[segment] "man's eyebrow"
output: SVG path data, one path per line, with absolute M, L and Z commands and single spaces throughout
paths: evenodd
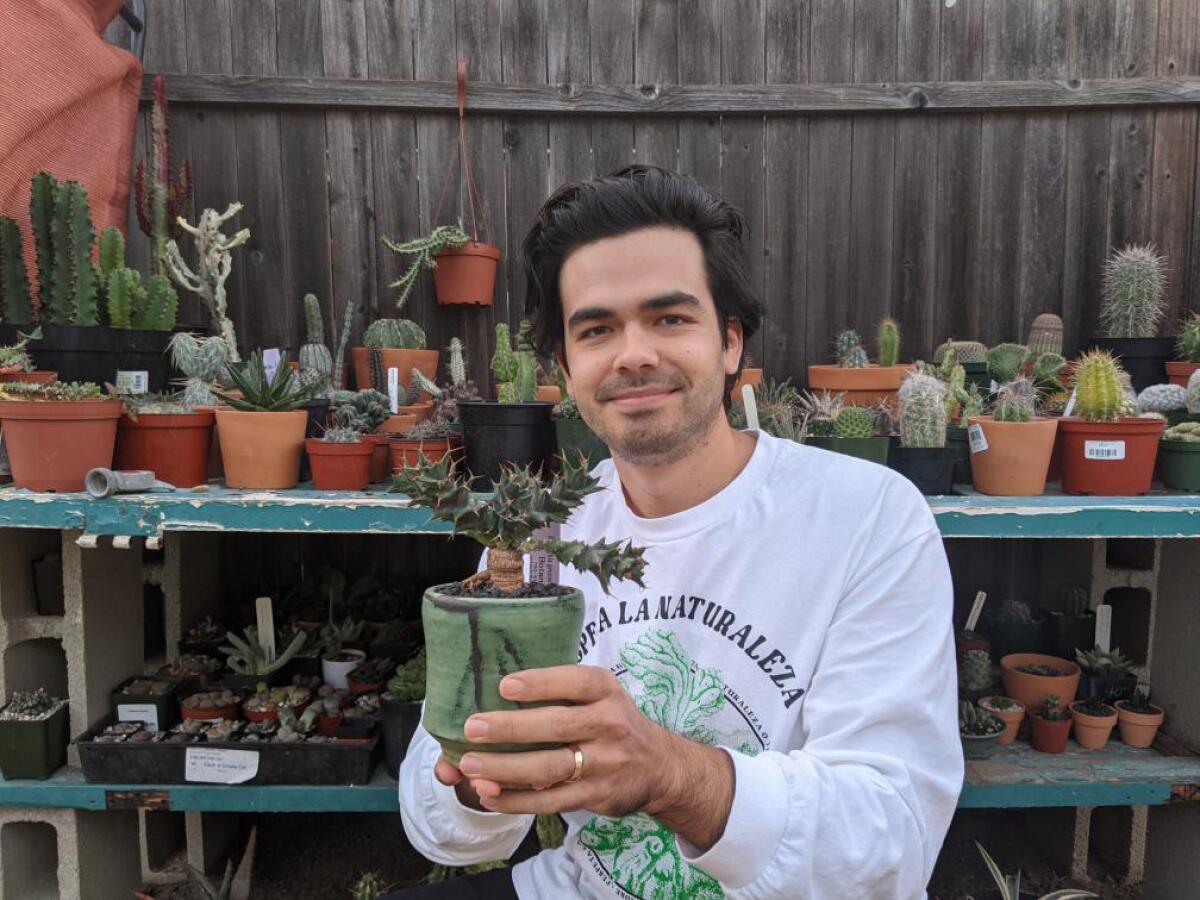
M 668 294 L 642 301 L 639 305 L 639 311 L 643 312 L 660 310 L 677 306 L 685 306 L 698 308 L 702 306 L 701 302 L 695 296 L 683 291 L 676 291 Z M 598 306 L 584 307 L 572 314 L 567 323 L 568 328 L 574 327 L 585 322 L 605 319 L 613 317 L 616 313 L 610 308 Z

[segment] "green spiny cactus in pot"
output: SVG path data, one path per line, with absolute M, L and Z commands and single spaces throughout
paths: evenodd
M 184 402 L 204 406 L 215 405 L 219 399 L 213 391 L 213 386 L 224 373 L 230 360 L 228 343 L 220 336 L 197 336 L 184 331 L 174 334 L 168 346 L 174 364 L 186 377 L 183 389 Z
M 842 368 L 850 368 L 854 369 L 865 368 L 869 367 L 869 358 L 862 344 L 862 340 L 856 331 L 847 328 L 837 335 L 835 342 L 838 366 Z
M 936 377 L 915 370 L 904 378 L 899 391 L 899 420 L 901 444 L 906 448 L 938 448 L 946 446 L 946 412 L 944 403 L 945 387 Z
M 873 415 L 869 409 L 862 407 L 845 407 L 837 415 L 834 421 L 834 433 L 836 437 L 847 439 L 854 439 L 869 438 L 875 436 L 875 424 Z
M 882 367 L 894 366 L 898 363 L 900 343 L 901 338 L 899 328 L 895 320 L 886 316 L 879 324 L 877 336 L 878 356 L 878 365 Z
M 333 390 L 334 358 L 325 343 L 323 319 L 318 298 L 309 292 L 303 299 L 306 341 L 300 348 L 298 358 L 301 376 L 307 378 L 312 390 L 312 396 L 318 398 L 329 398 Z
M 0 320 L 20 325 L 31 323 L 33 310 L 27 270 L 24 262 L 23 241 L 19 226 L 15 220 L 0 215 Z
M 411 320 L 395 318 L 380 318 L 371 323 L 363 334 L 364 346 L 370 348 L 419 350 L 426 348 L 426 336 L 424 330 L 416 323 Z
M 1193 313 L 1182 325 L 1177 338 L 1177 349 L 1179 357 L 1182 361 L 1193 363 L 1200 363 L 1200 313 Z
M 960 690 L 969 691 L 983 691 L 991 687 L 993 680 L 991 660 L 989 652 L 985 650 L 972 649 L 963 653 L 960 659 L 959 668 L 959 684 Z
M 1157 254 L 1154 245 L 1130 245 L 1113 253 L 1104 267 L 1100 318 L 1108 338 L 1137 338 L 1154 337 L 1164 316 L 1164 293 L 1166 285 L 1166 258 Z
M 1036 394 L 1032 383 L 1022 376 L 1014 379 L 1001 387 L 998 393 L 993 415 L 996 422 L 1023 423 L 1028 422 L 1034 417 L 1036 410 Z
M 1076 413 L 1088 422 L 1116 422 L 1120 420 L 1124 406 L 1124 393 L 1121 382 L 1119 365 L 1109 352 L 1096 350 L 1086 353 L 1079 358 L 1075 366 Z
M 344 391 L 336 392 L 333 397 L 334 415 L 344 417 L 348 426 L 363 434 L 373 434 L 381 427 L 391 414 L 387 396 L 373 388 L 355 392 Z
M 515 344 L 511 339 L 508 324 L 502 323 L 496 324 L 496 345 L 491 363 L 493 377 L 497 383 L 499 403 L 513 403 L 532 402 L 536 397 L 536 357 L 532 348 L 527 342 L 528 321 L 523 319 Z

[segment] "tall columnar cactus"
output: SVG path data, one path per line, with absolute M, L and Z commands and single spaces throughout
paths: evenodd
M 899 391 L 899 420 L 901 443 L 905 448 L 936 448 L 945 446 L 946 436 L 945 385 L 934 376 L 914 371 L 904 378 Z
M 343 381 L 344 375 L 344 360 L 356 307 L 356 303 L 352 300 L 347 302 L 343 317 L 340 335 L 336 335 L 337 349 L 334 360 L 332 384 L 335 391 L 341 391 L 344 387 Z
M 172 158 L 165 76 L 157 75 L 153 84 L 154 101 L 151 120 L 153 150 L 147 159 L 139 161 L 135 177 L 135 203 L 139 227 L 152 241 L 154 251 L 152 261 L 153 271 L 159 275 L 167 272 L 167 240 L 181 236 L 177 220 L 185 211 L 191 196 L 190 163 L 184 162 L 177 180 L 172 179 Z
M 299 353 L 299 364 L 302 376 L 308 378 L 313 390 L 313 397 L 324 398 L 331 396 L 333 388 L 333 375 L 334 363 L 332 355 L 324 341 L 324 328 L 319 301 L 314 294 L 309 293 L 304 296 L 303 300 L 306 331 L 306 342 L 301 347 Z
M 1186 389 L 1187 393 L 1186 404 L 1188 413 L 1192 415 L 1200 414 L 1200 368 L 1192 373 L 1189 377 Z
M 364 333 L 364 346 L 385 349 L 426 349 L 426 335 L 422 328 L 415 322 L 405 319 L 384 318 L 376 320 L 370 324 Z
M 1179 333 L 1177 343 L 1177 348 L 1180 358 L 1185 361 L 1193 363 L 1200 363 L 1200 313 L 1194 313 L 1183 324 Z
M 1061 317 L 1053 313 L 1042 313 L 1035 317 L 1031 326 L 1027 342 L 1027 346 L 1032 357 L 1037 358 L 1045 354 L 1052 354 L 1061 355 L 1063 347 L 1063 323 Z
M 998 422 L 1020 423 L 1029 422 L 1036 412 L 1036 394 L 1032 383 L 1024 377 L 1019 377 L 1002 386 L 998 394 L 994 410 L 994 419 Z
M 1028 348 L 1023 345 L 1012 343 L 1002 343 L 988 350 L 986 358 L 989 376 L 999 384 L 1003 384 L 1013 380 L 1020 372 L 1029 354 Z
M 432 398 L 436 399 L 441 397 L 443 392 L 441 388 L 431 379 L 426 376 L 417 368 L 413 368 L 411 372 L 410 387 L 410 391 L 415 391 L 418 398 L 422 392 L 427 394 Z
M 32 310 L 28 276 L 23 255 L 23 242 L 19 226 L 13 219 L 0 216 L 0 309 L 3 321 L 16 324 L 27 324 L 31 322 Z
M 523 321 L 518 335 L 516 349 L 512 344 L 508 324 L 502 323 L 496 325 L 496 345 L 492 360 L 492 372 L 498 387 L 498 401 L 504 403 L 516 403 L 532 401 L 536 396 L 536 358 L 531 346 L 528 345 L 528 324 Z
M 868 408 L 853 406 L 843 408 L 837 415 L 834 421 L 834 432 L 836 437 L 849 439 L 874 437 L 875 432 L 874 416 Z
M 866 368 L 869 364 L 868 356 L 862 346 L 861 338 L 855 330 L 847 329 L 839 333 L 835 340 L 835 344 L 837 356 L 837 364 L 844 368 Z
M 43 298 L 45 320 L 56 325 L 94 326 L 98 324 L 97 291 L 97 277 L 91 256 L 95 236 L 86 191 L 78 182 L 58 182 L 54 192 L 54 204 L 50 227 L 51 258 L 48 267 L 50 273 L 48 302 Z
M 33 176 L 31 183 L 30 215 L 35 248 L 38 273 L 38 288 L 37 301 L 41 319 L 45 320 L 45 308 L 49 303 L 51 288 L 51 271 L 53 259 L 52 223 L 54 216 L 58 182 L 49 174 L 42 171 Z
M 198 337 L 186 332 L 179 332 L 172 337 L 169 346 L 174 364 L 186 377 L 183 394 L 183 402 L 194 405 L 214 405 L 218 400 L 212 390 L 212 385 L 224 372 L 229 362 L 229 344 L 220 336 Z
M 878 365 L 882 367 L 888 367 L 896 365 L 899 359 L 900 335 L 897 323 L 891 318 L 887 317 L 882 320 L 879 326 L 877 338 L 878 352 Z
M 125 240 L 121 231 L 113 226 L 108 226 L 101 232 L 98 244 L 99 273 L 102 284 L 106 285 L 113 271 L 125 267 Z
M 110 326 L 114 328 L 128 329 L 133 327 L 132 319 L 135 306 L 144 305 L 145 299 L 140 277 L 136 271 L 122 266 L 111 270 L 108 275 L 106 282 L 107 311 Z
M 197 225 L 193 226 L 180 217 L 177 221 L 180 227 L 194 238 L 197 254 L 197 265 L 194 271 L 184 260 L 175 239 L 168 241 L 166 248 L 167 268 L 172 278 L 182 287 L 197 294 L 208 309 L 213 321 L 213 329 L 229 344 L 229 361 L 240 362 L 233 322 L 228 318 L 225 285 L 230 273 L 232 264 L 231 251 L 247 241 L 251 235 L 249 229 L 242 229 L 232 236 L 223 235 L 221 227 L 242 209 L 242 204 L 236 202 L 229 205 L 224 213 L 218 214 L 214 209 L 206 209 L 202 212 Z
M 462 342 L 459 338 L 453 337 L 449 345 L 449 357 L 447 366 L 451 384 L 456 387 L 460 387 L 466 384 L 467 379 Z
M 1120 367 L 1107 351 L 1092 351 L 1081 356 L 1075 366 L 1076 413 L 1089 422 L 1110 422 L 1119 421 L 1125 400 L 1120 375 Z
M 1114 253 L 1108 260 L 1104 268 L 1100 317 L 1107 336 L 1115 338 L 1153 337 L 1157 334 L 1158 326 L 1164 315 L 1164 292 L 1166 284 L 1165 257 L 1158 255 L 1153 245 L 1128 246 Z
M 154 274 L 146 281 L 143 304 L 134 307 L 133 328 L 162 331 L 172 331 L 176 325 L 178 308 L 178 294 L 167 276 L 163 274 Z

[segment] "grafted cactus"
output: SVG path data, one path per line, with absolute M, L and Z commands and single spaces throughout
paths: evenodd
M 843 368 L 866 368 L 869 364 L 869 359 L 862 345 L 861 338 L 855 330 L 847 329 L 839 333 L 835 340 L 838 365 Z
M 16 324 L 28 324 L 32 317 L 32 309 L 28 275 L 23 256 L 23 243 L 20 230 L 15 220 L 0 215 L 0 306 L 3 321 Z
M 1166 412 L 1185 409 L 1187 405 L 1187 388 L 1174 384 L 1158 384 L 1146 387 L 1137 395 L 1135 410 L 1137 414 L 1148 412 Z
M 901 443 L 905 448 L 935 448 L 944 446 L 946 439 L 946 414 L 944 400 L 946 389 L 940 380 L 933 376 L 915 371 L 905 377 L 899 391 L 899 420 Z
M 1124 393 L 1121 382 L 1119 366 L 1110 354 L 1104 351 L 1093 351 L 1082 355 L 1077 362 L 1075 371 L 1076 409 L 1081 417 L 1090 422 L 1119 422 L 1125 401 Z
M 1029 354 L 1028 349 L 1023 345 L 1012 343 L 1002 343 L 988 350 L 986 357 L 988 372 L 989 376 L 1000 385 L 1012 381 L 1021 371 Z
M 1164 292 L 1166 284 L 1165 257 L 1158 255 L 1153 245 L 1130 245 L 1114 253 L 1105 264 L 1103 279 L 1100 318 L 1107 335 L 1114 338 L 1154 337 L 1164 314 Z
M 186 377 L 183 393 L 183 402 L 194 405 L 213 405 L 217 403 L 217 398 L 212 389 L 213 384 L 222 374 L 230 361 L 228 343 L 220 336 L 199 337 L 186 332 L 179 332 L 172 337 L 169 346 L 174 364 Z
M 197 255 L 197 265 L 194 271 L 183 259 L 176 241 L 171 239 L 166 246 L 167 270 L 176 283 L 199 296 L 212 317 L 214 331 L 229 344 L 229 362 L 240 362 L 233 322 L 228 318 L 225 285 L 231 271 L 232 261 L 231 251 L 246 242 L 250 236 L 250 229 L 241 229 L 232 236 L 223 235 L 221 227 L 242 209 L 242 204 L 236 202 L 229 205 L 225 212 L 218 214 L 214 209 L 206 209 L 202 212 L 197 225 L 193 226 L 181 217 L 177 219 L 179 226 L 194 238 Z
M 306 342 L 301 346 L 298 356 L 301 375 L 311 387 L 313 396 L 319 398 L 327 398 L 332 394 L 334 361 L 330 352 L 324 341 L 324 329 L 321 310 L 318 299 L 314 294 L 309 293 L 304 296 L 303 301 L 306 330 Z

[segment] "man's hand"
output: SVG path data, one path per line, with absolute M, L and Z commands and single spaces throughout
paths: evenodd
M 460 800 L 467 806 L 503 813 L 547 814 L 583 809 L 613 818 L 639 811 L 648 813 L 704 852 L 721 838 L 734 795 L 733 765 L 725 751 L 696 744 L 647 720 L 609 669 L 586 666 L 563 666 L 519 672 L 500 681 L 500 694 L 506 699 L 523 702 L 556 701 L 573 704 L 476 714 L 465 725 L 466 737 L 486 752 L 488 743 L 560 743 L 579 747 L 585 758 L 581 779 L 567 784 L 576 766 L 572 748 L 512 753 L 468 752 L 456 768 L 442 757 L 434 774 L 445 784 L 455 785 Z

